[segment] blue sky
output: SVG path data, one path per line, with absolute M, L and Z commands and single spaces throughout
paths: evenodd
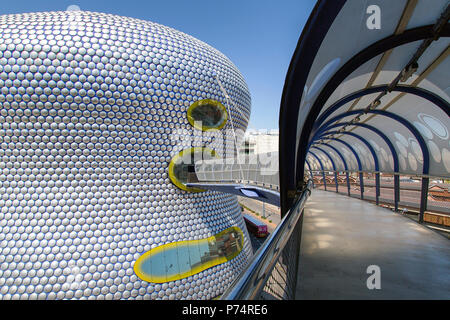
M 64 10 L 70 5 L 78 5 L 82 10 L 95 11 L 117 14 L 152 21 L 177 29 L 193 36 L 211 45 L 229 57 L 242 73 L 249 87 L 252 99 L 252 112 L 248 128 L 259 129 L 271 129 L 278 128 L 279 108 L 286 72 L 298 39 L 311 11 L 315 5 L 315 0 L 184 0 L 123 0 L 119 1 L 115 0 L 13 0 L 2 1 L 1 14 Z

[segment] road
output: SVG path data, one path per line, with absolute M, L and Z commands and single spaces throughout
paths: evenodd
M 267 219 L 262 219 L 263 211 L 263 206 L 261 201 L 251 199 L 243 197 L 238 196 L 239 203 L 245 206 L 244 213 L 248 214 L 256 218 L 266 224 L 268 228 L 269 235 L 263 238 L 259 238 L 250 233 L 250 237 L 252 244 L 252 246 L 255 253 L 257 250 L 272 232 L 273 232 L 280 221 L 280 212 L 279 207 L 272 205 L 268 204 L 264 204 L 264 212 Z M 251 211 L 247 210 L 246 208 L 250 209 Z M 258 213 L 259 215 L 254 214 Z
M 273 231 L 279 223 L 281 219 L 280 216 L 280 211 L 279 207 L 270 204 L 264 203 L 264 216 L 268 219 L 262 219 L 263 215 L 263 202 L 243 197 L 238 196 L 238 202 L 251 210 L 250 214 L 251 214 L 260 220 L 268 225 L 269 232 Z M 253 212 L 259 213 L 259 216 L 254 214 Z

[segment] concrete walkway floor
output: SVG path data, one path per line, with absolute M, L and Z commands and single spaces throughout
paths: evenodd
M 314 190 L 306 205 L 303 225 L 299 271 L 296 299 L 450 299 L 450 241 L 437 233 L 401 215 L 367 202 L 330 192 Z M 381 289 L 368 290 L 367 283 L 368 277 L 370 284 L 376 284 L 376 272 L 372 270 L 367 274 L 367 268 L 372 265 L 379 266 Z

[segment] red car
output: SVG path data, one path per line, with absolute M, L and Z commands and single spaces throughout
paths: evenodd
M 264 237 L 268 235 L 268 232 L 267 225 L 252 216 L 248 215 L 249 214 L 245 214 L 243 215 L 248 231 L 253 234 L 257 237 Z

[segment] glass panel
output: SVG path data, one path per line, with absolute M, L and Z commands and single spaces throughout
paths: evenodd
M 170 249 L 164 250 L 165 266 L 166 266 L 165 271 L 166 275 L 170 275 L 179 274 L 180 272 L 179 268 L 178 253 L 178 249 L 176 245 L 175 247 L 174 247 Z
M 215 106 L 216 105 L 209 104 L 205 104 L 199 106 L 192 111 L 192 117 L 197 121 L 202 121 L 204 126 L 213 127 L 215 127 L 219 125 L 223 120 L 223 114 L 220 109 Z
M 218 129 L 222 128 L 225 124 L 227 120 L 227 115 L 226 108 L 219 102 L 214 100 L 208 99 L 203 99 L 195 102 L 190 106 L 187 112 L 188 121 L 191 125 L 200 130 L 205 130 L 214 128 Z
M 191 269 L 191 262 L 189 250 L 189 245 L 190 244 L 186 243 L 181 244 L 177 243 L 177 249 L 179 265 L 179 273 L 181 274 L 189 272 Z
M 193 242 L 188 246 L 189 255 L 191 263 L 191 269 L 193 269 L 200 266 L 201 264 L 201 257 L 200 252 L 197 241 Z
M 231 227 L 211 237 L 205 239 L 184 241 L 166 244 L 155 248 L 143 254 L 135 263 L 135 273 L 142 279 L 146 281 L 160 283 L 184 278 L 230 260 L 237 256 L 243 250 L 243 232 L 237 227 Z
M 151 260 L 151 274 L 155 277 L 162 279 L 165 279 L 167 274 L 166 275 L 165 265 L 164 252 L 160 251 L 153 256 Z
M 203 192 L 204 190 L 196 188 L 190 188 L 185 185 L 188 183 L 194 183 L 199 182 L 198 178 L 195 171 L 195 162 L 201 160 L 206 160 L 213 159 L 216 155 L 215 151 L 207 148 L 195 147 L 194 148 L 186 149 L 182 151 L 173 157 L 169 165 L 169 176 L 172 182 L 178 187 L 183 190 L 193 192 Z

